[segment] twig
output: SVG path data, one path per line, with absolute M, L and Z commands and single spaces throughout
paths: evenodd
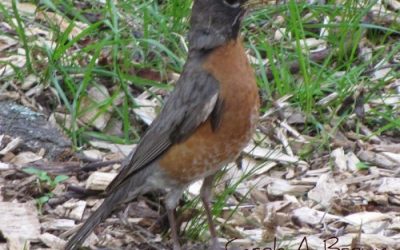
M 80 171 L 88 172 L 90 171 L 94 171 L 100 168 L 110 165 L 117 164 L 122 162 L 122 160 L 111 160 L 109 161 L 95 162 L 86 164 L 86 165 L 81 168 L 80 167 Z

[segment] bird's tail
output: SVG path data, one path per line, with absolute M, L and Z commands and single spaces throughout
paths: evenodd
M 108 217 L 115 207 L 117 205 L 127 200 L 135 199 L 137 195 L 141 193 L 144 184 L 147 176 L 143 176 L 148 174 L 148 171 L 142 171 L 132 176 L 127 180 L 117 189 L 108 195 L 105 199 L 101 205 L 85 222 L 79 229 L 77 233 L 73 237 L 69 239 L 65 246 L 64 250 L 71 250 L 76 249 L 80 246 L 93 230 L 95 226 Z

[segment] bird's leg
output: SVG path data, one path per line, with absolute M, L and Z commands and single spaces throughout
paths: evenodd
M 174 190 L 169 192 L 166 197 L 165 204 L 168 218 L 171 230 L 171 234 L 173 242 L 173 250 L 181 250 L 181 247 L 179 242 L 178 231 L 177 225 L 175 217 L 175 210 L 185 187 L 179 187 L 181 188 L 177 188 Z
M 218 241 L 217 235 L 214 223 L 212 218 L 212 214 L 210 206 L 210 202 L 212 187 L 213 182 L 215 175 L 214 173 L 213 175 L 206 177 L 203 182 L 200 193 L 200 196 L 204 206 L 207 218 L 209 229 L 212 239 L 212 245 L 210 249 L 215 250 L 219 250 L 221 249 L 220 245 Z
M 181 249 L 179 241 L 177 228 L 175 216 L 175 209 L 171 209 L 167 208 L 167 213 L 170 226 L 171 230 L 171 234 L 173 242 L 173 250 L 181 250 Z

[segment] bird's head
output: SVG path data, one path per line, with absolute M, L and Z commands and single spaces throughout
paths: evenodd
M 194 0 L 190 22 L 191 27 L 189 34 L 189 45 L 191 49 L 200 50 L 208 50 L 219 46 L 232 39 L 236 39 L 239 33 L 241 22 L 246 10 L 246 4 L 249 0 Z

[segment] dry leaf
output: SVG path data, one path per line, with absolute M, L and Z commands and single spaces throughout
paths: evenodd
M 337 220 L 341 218 L 341 217 L 324 212 L 323 212 L 313 209 L 307 207 L 303 207 L 301 208 L 295 209 L 293 212 L 293 216 L 294 216 L 299 220 L 304 223 L 311 225 L 315 225 L 323 223 L 328 223 L 334 220 Z
M 140 117 L 140 119 L 144 121 L 147 125 L 150 125 L 156 117 L 157 115 L 155 111 L 155 107 L 157 106 L 157 102 L 155 99 L 151 100 L 135 98 L 135 103 L 140 107 L 135 108 L 134 111 L 136 115 Z
M 322 46 L 325 47 L 326 47 L 326 41 L 321 39 L 311 38 L 306 38 L 308 39 L 303 39 L 299 41 L 302 49 L 314 49 Z M 292 45 L 293 47 L 297 46 L 297 42 L 293 42 Z
M 75 225 L 75 224 L 74 220 L 66 219 L 54 219 L 56 220 L 52 220 L 44 222 L 41 225 L 43 229 L 48 230 L 68 230 L 74 227 Z
M 22 143 L 22 139 L 18 137 L 16 138 L 15 138 L 10 142 L 7 144 L 7 146 L 0 151 L 0 155 L 4 155 L 8 153 L 13 151 L 15 149 Z
M 38 7 L 34 4 L 28 3 L 24 3 L 16 2 L 16 6 L 19 12 L 22 12 L 22 14 L 27 15 L 33 15 L 35 12 L 37 8 Z M 11 8 L 12 4 L 11 3 L 12 0 L 2 0 L 2 4 L 3 3 L 9 8 Z
M 126 156 L 127 156 L 135 149 L 137 145 L 136 144 L 130 145 L 116 144 L 110 143 L 103 141 L 96 141 L 92 140 L 94 141 L 89 141 L 89 144 L 94 147 L 101 149 L 105 149 L 109 150 L 114 153 L 122 153 Z
M 304 194 L 311 189 L 311 186 L 303 185 L 293 185 L 288 182 L 288 181 L 280 179 L 274 179 L 267 189 L 269 195 L 280 196 L 285 194 L 298 195 L 302 195 Z
M 11 163 L 13 163 L 16 165 L 21 167 L 22 166 L 28 163 L 34 162 L 42 159 L 43 157 L 32 152 L 26 151 L 28 152 L 23 152 L 14 157 L 11 161 Z
M 1 35 L 0 38 L 0 52 L 3 51 L 4 51 L 9 48 L 13 46 L 18 44 L 18 41 L 15 40 L 7 36 L 5 36 Z
M 7 64 L 0 64 L 0 75 L 3 77 L 7 77 L 12 75 L 15 73 L 13 67 L 18 68 L 23 68 L 25 65 L 26 61 L 26 57 L 24 55 L 20 55 L 16 54 L 8 57 L 2 58 L 0 56 L 0 61 L 4 61 L 9 63 Z
M 95 87 L 91 87 L 88 91 L 88 96 L 83 97 L 81 103 L 79 112 L 82 114 L 79 118 L 86 124 L 92 124 L 96 129 L 102 130 L 106 127 L 111 115 L 108 111 L 103 111 L 98 105 L 107 101 L 110 97 L 107 88 L 102 85 L 98 85 Z
M 44 244 L 52 249 L 56 249 L 56 250 L 60 249 L 61 250 L 63 249 L 65 244 L 66 244 L 66 241 L 52 234 L 48 233 L 45 233 L 39 236 L 40 239 Z
M 330 206 L 333 199 L 339 196 L 347 191 L 347 185 L 343 184 L 336 183 L 334 179 L 331 174 L 324 174 L 322 175 L 321 175 L 316 185 L 313 189 L 308 192 L 308 197 L 312 200 L 316 201 L 324 207 L 328 207 Z
M 342 218 L 341 221 L 351 224 L 355 226 L 362 226 L 369 223 L 374 222 L 380 221 L 387 220 L 391 218 L 391 215 L 378 212 L 359 212 L 361 213 L 357 213 L 351 214 Z
M 103 153 L 98 150 L 94 149 L 89 149 L 91 150 L 86 150 L 82 151 L 82 153 L 86 158 L 94 161 L 98 161 L 103 159 Z
M 377 191 L 381 193 L 386 193 L 400 195 L 400 178 L 385 177 L 378 181 L 382 182 L 381 183 Z
M 335 167 L 340 171 L 342 171 L 342 172 L 347 170 L 346 158 L 344 153 L 344 149 L 342 148 L 338 148 L 331 152 L 331 157 L 333 158 Z
M 89 177 L 86 182 L 86 189 L 93 190 L 99 190 L 104 191 L 112 180 L 114 179 L 117 174 L 118 173 L 107 173 L 96 171 L 97 172 L 93 172 Z
M 35 205 L 32 203 L 20 203 L 0 202 L 0 231 L 3 237 L 10 241 L 18 242 L 20 245 L 24 246 L 27 240 L 38 240 L 40 235 L 40 227 L 39 220 L 37 216 L 38 212 Z

